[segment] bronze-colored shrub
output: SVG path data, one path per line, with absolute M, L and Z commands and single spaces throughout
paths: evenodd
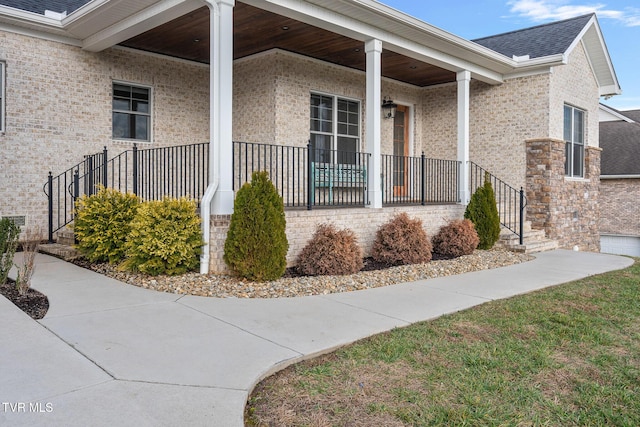
M 422 227 L 422 221 L 419 219 L 412 219 L 405 213 L 400 213 L 379 228 L 372 249 L 372 257 L 375 261 L 391 265 L 400 265 L 425 263 L 431 260 L 432 256 L 432 247 L 426 233 Z
M 474 225 L 470 220 L 466 219 L 460 220 L 453 220 L 441 227 L 437 234 L 432 238 L 433 252 L 443 256 L 453 258 L 471 254 L 477 248 L 480 241 Z
M 319 224 L 313 236 L 301 252 L 297 261 L 297 268 L 300 273 L 307 275 L 343 275 L 356 273 L 363 268 L 363 252 L 353 231 L 348 229 L 338 230 L 331 224 Z

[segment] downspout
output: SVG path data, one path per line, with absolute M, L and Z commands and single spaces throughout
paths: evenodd
M 209 183 L 201 201 L 202 232 L 204 245 L 203 244 L 200 260 L 200 274 L 208 274 L 210 261 L 210 232 L 211 204 L 219 185 L 220 180 L 219 173 L 219 168 L 216 162 L 219 162 L 219 140 L 218 135 L 220 118 L 219 117 L 220 106 L 219 97 L 219 54 L 220 50 L 219 41 L 219 27 L 220 11 L 216 0 L 205 0 L 210 9 L 210 130 L 209 159 Z

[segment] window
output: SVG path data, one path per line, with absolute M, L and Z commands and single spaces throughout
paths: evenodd
M 352 164 L 356 163 L 356 153 L 359 149 L 360 131 L 360 102 L 341 98 L 329 95 L 311 94 L 310 122 L 311 142 L 311 147 L 314 152 L 314 161 L 328 163 L 332 162 Z
M 572 106 L 564 105 L 564 129 L 565 151 L 565 175 L 571 177 L 584 177 L 584 147 L 585 125 L 584 118 L 585 112 Z
M 5 132 L 5 63 L 0 61 L 0 132 Z
M 113 123 L 113 139 L 127 139 L 143 141 L 150 141 L 151 119 L 151 89 L 147 87 L 136 86 L 123 83 L 113 83 L 113 98 L 112 105 L 113 113 L 112 117 Z

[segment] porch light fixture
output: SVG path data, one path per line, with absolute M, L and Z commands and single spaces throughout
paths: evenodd
M 397 108 L 397 104 L 396 104 L 389 98 L 385 97 L 382 104 L 382 109 L 384 117 L 384 118 L 389 119 L 394 118 L 396 113 Z

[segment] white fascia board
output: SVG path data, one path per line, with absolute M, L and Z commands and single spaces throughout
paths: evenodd
M 606 114 L 613 116 L 614 119 L 606 121 L 615 121 L 615 119 L 622 121 L 624 121 L 628 123 L 634 123 L 634 120 L 633 120 L 619 112 L 604 104 L 600 103 L 599 106 L 599 110 L 600 110 Z
M 45 40 L 57 42 L 73 46 L 79 47 L 83 46 L 80 40 L 55 33 L 41 30 L 34 28 L 30 28 L 23 26 L 18 26 L 0 22 L 0 31 L 4 31 Z
M 21 10 L 6 6 L 0 6 L 0 20 L 10 25 L 21 26 L 41 31 L 54 33 L 60 35 L 66 35 L 63 25 L 61 20 L 34 13 Z
M 600 175 L 600 179 L 602 180 L 615 179 L 640 179 L 640 175 L 636 174 L 630 174 L 626 175 Z
M 399 36 L 388 30 L 373 26 L 361 21 L 308 2 L 297 0 L 245 0 L 244 3 L 304 22 L 363 42 L 372 39 L 382 40 L 384 48 L 440 67 L 455 72 L 463 70 L 471 71 L 474 78 L 492 84 L 501 84 L 503 80 L 501 72 L 493 70 L 457 56 L 450 55 L 444 52 Z M 495 53 L 496 68 L 509 69 L 515 66 L 515 61 L 502 55 Z M 432 33 L 427 33 L 432 27 L 426 28 L 426 24 L 416 20 L 416 22 L 422 23 L 421 31 L 425 32 L 425 37 L 433 37 L 438 35 Z M 474 48 L 479 45 L 467 41 L 468 45 Z M 468 49 L 469 56 L 473 56 L 474 52 Z M 381 9 L 379 4 L 375 3 L 378 9 Z M 409 15 L 403 15 L 404 19 Z
M 82 19 L 110 1 L 111 0 L 93 0 L 73 12 L 67 16 L 62 20 L 62 24 L 66 27 L 72 26 L 75 22 L 82 20 Z
M 204 4 L 195 0 L 191 1 L 179 0 L 166 0 L 149 7 L 83 40 L 83 47 L 85 50 L 97 52 L 112 46 L 186 14 L 204 6 Z

